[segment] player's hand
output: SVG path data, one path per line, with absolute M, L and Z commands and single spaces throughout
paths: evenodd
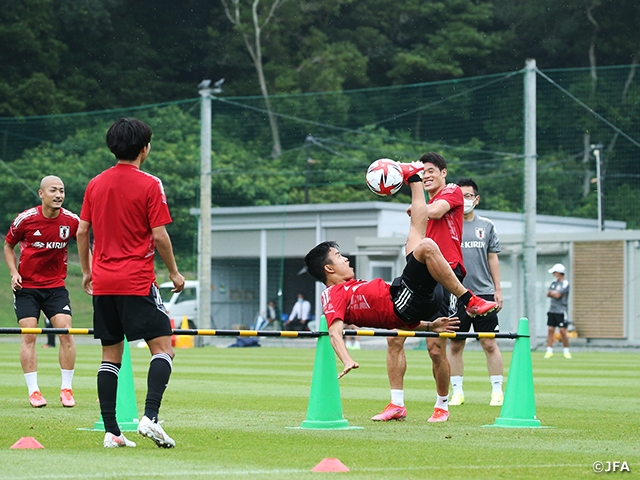
M 93 294 L 92 279 L 92 273 L 88 272 L 90 273 L 84 273 L 82 282 L 83 288 L 87 294 L 91 295 Z
M 342 378 L 344 376 L 348 373 L 353 369 L 355 369 L 359 368 L 359 364 L 352 360 L 349 362 L 345 363 L 345 367 L 343 371 L 338 375 L 338 379 Z
M 173 274 L 170 274 L 170 279 L 174 285 L 174 289 L 170 290 L 175 293 L 183 291 L 183 290 L 185 286 L 185 280 L 183 276 L 178 272 L 177 272 Z
M 430 328 L 431 331 L 440 333 L 447 332 L 451 333 L 456 331 L 459 327 L 460 322 L 458 317 L 440 317 L 432 322 Z
M 500 291 L 495 291 L 494 294 L 494 300 L 497 304 L 498 306 L 496 310 L 495 311 L 496 313 L 500 311 L 502 309 L 503 305 L 503 299 L 502 292 Z
M 11 276 L 11 283 L 12 289 L 14 292 L 22 289 L 22 279 L 20 275 L 16 274 Z

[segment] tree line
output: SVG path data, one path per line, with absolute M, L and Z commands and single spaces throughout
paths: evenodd
M 631 0 L 540 0 L 536 2 L 507 0 L 440 0 L 436 2 L 405 0 L 215 0 L 211 2 L 156 0 L 0 0 L 0 83 L 0 116 L 31 116 L 126 107 L 196 97 L 196 86 L 203 78 L 225 78 L 225 95 L 239 96 L 344 90 L 426 82 L 522 69 L 525 58 L 536 58 L 541 69 L 636 64 L 640 56 L 640 4 Z

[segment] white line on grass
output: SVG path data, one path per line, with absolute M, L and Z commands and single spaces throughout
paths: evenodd
M 428 465 L 387 468 L 355 468 L 350 471 L 354 473 L 379 473 L 398 471 L 459 470 L 479 470 L 502 469 L 536 469 L 566 467 L 591 469 L 591 464 L 537 464 L 511 465 L 465 466 L 455 466 L 451 465 L 437 466 Z M 298 474 L 311 472 L 310 469 L 282 469 L 266 470 L 262 469 L 250 470 L 182 470 L 171 472 L 164 469 L 161 474 L 157 472 L 126 472 L 126 478 L 137 478 L 165 476 L 176 477 L 231 475 L 239 476 L 268 475 L 276 476 L 286 474 Z M 83 473 L 79 474 L 68 474 L 60 475 L 54 474 L 18 476 L 12 475 L 11 480 L 54 479 L 90 479 L 111 478 L 122 476 L 123 472 L 102 472 L 94 474 Z

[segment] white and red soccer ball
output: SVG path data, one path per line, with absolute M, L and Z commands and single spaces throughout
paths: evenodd
M 383 158 L 375 161 L 368 167 L 366 175 L 366 183 L 370 190 L 375 194 L 381 196 L 389 196 L 398 192 L 402 186 L 404 181 L 402 170 L 398 162 L 390 159 Z

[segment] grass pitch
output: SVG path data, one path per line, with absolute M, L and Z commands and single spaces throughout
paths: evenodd
M 638 399 L 640 395 L 638 377 L 639 353 L 574 352 L 573 360 L 566 360 L 560 355 L 545 361 L 540 352 L 533 352 L 533 369 L 538 417 L 546 428 L 530 429 L 482 428 L 498 418 L 501 409 L 488 406 L 490 388 L 483 352 L 465 352 L 465 405 L 451 408 L 451 419 L 443 424 L 427 424 L 436 396 L 427 351 L 407 350 L 408 368 L 405 384 L 408 417 L 405 422 L 375 423 L 369 419 L 389 402 L 384 350 L 363 350 L 353 353 L 362 366 L 340 380 L 343 414 L 351 426 L 361 426 L 365 429 L 324 431 L 295 429 L 306 418 L 315 352 L 313 348 L 288 348 L 297 340 L 287 340 L 284 347 L 225 349 L 210 347 L 177 351 L 174 370 L 161 410 L 165 429 L 177 441 L 177 449 L 163 450 L 132 432 L 125 435 L 139 444 L 137 448 L 103 449 L 103 432 L 86 431 L 99 419 L 95 377 L 100 358 L 99 345 L 79 344 L 74 387 L 77 407 L 64 410 L 57 399 L 60 379 L 56 350 L 38 348 L 40 389 L 50 405 L 42 409 L 30 408 L 19 360 L 19 343 L 1 342 L 0 475 L 1 479 L 265 478 L 282 479 L 329 478 L 378 479 L 457 478 L 484 479 L 507 478 L 593 478 L 593 462 L 626 461 L 634 478 L 640 471 Z M 143 408 L 149 351 L 132 347 L 131 353 L 139 413 Z M 351 471 L 347 473 L 314 473 L 310 470 L 324 458 L 339 458 Z M 35 437 L 46 449 L 14 450 L 9 447 L 24 436 Z M 512 355 L 504 353 L 506 371 Z

